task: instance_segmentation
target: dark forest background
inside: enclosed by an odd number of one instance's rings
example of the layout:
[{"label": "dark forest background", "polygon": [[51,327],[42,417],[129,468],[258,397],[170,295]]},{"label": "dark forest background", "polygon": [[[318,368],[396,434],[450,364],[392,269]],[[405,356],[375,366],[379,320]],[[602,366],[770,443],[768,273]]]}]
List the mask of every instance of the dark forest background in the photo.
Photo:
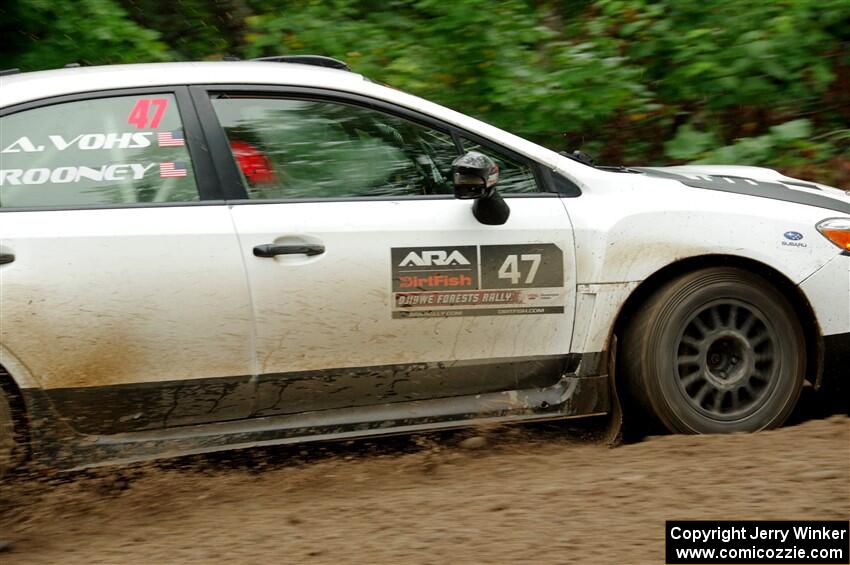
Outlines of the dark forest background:
[{"label": "dark forest background", "polygon": [[345,59],[357,72],[477,117],[555,149],[583,149],[607,164],[662,164],[693,162],[763,165],[780,169],[789,174],[850,189],[850,0],[578,0],[574,1],[470,0],[308,1],[248,0],[5,0],[0,8],[0,67],[33,70],[56,68],[71,62],[90,64],[219,59],[227,55],[247,58],[276,54],[314,53]]}]

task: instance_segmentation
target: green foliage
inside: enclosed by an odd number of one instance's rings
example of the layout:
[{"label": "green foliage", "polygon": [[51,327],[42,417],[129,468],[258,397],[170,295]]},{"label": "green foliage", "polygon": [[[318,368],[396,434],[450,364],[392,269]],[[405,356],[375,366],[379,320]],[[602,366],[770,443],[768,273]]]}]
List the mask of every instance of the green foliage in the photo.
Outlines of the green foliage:
[{"label": "green foliage", "polygon": [[729,145],[717,147],[716,137],[712,133],[697,131],[689,124],[680,127],[674,138],[665,144],[665,152],[668,157],[678,160],[695,161],[699,163],[726,164],[765,163],[772,160],[775,155],[782,154],[795,147],[806,146],[812,148],[804,141],[812,135],[812,122],[807,119],[798,119],[769,128],[768,132],[762,135],[739,139]]},{"label": "green foliage", "polygon": [[629,59],[646,70],[646,79],[655,85],[658,98],[668,104],[695,103],[706,110],[716,110],[743,105],[757,105],[785,111],[797,109],[800,101],[808,102],[826,90],[834,78],[833,61],[828,54],[840,46],[841,36],[847,37],[847,30],[838,28],[839,22],[850,22],[850,5],[844,0],[813,1],[809,0],[782,1],[742,0],[715,2],[687,0],[603,0],[598,3],[608,23],[604,35],[613,27],[615,40]]},{"label": "green foliage", "polygon": [[240,0],[181,0],[166,4],[160,0],[129,0],[120,2],[134,21],[147,28],[155,30],[160,34],[161,41],[169,46],[170,50],[181,59],[196,60],[208,58],[219,58],[230,53],[234,46],[241,42],[243,19],[252,13]]},{"label": "green foliage", "polygon": [[[420,0],[415,2],[389,2],[377,6],[356,2],[292,2],[289,10],[249,17],[246,52],[248,56],[286,52],[318,52],[346,60],[358,71],[394,86],[492,120],[529,134],[540,128],[539,112],[528,111],[535,101],[549,94],[553,86],[547,83],[536,63],[535,45],[550,35],[538,22],[527,3],[513,0],[493,4],[485,10],[479,0],[459,0],[450,3],[439,0]],[[529,116],[538,122],[526,125]]]},{"label": "green foliage", "polygon": [[664,144],[665,154],[673,159],[680,160],[692,160],[717,144],[716,136],[709,132],[702,132],[695,129],[689,124],[685,124],[678,129],[674,137],[669,141]]},{"label": "green foliage", "polygon": [[765,134],[738,139],[727,145],[717,147],[716,139],[712,133],[697,131],[687,124],[678,129],[676,137],[664,145],[666,154],[673,159],[690,161],[699,164],[726,164],[759,165],[785,169],[799,176],[821,179],[830,175],[829,165],[848,166],[845,159],[850,152],[850,130],[838,130],[817,136],[813,135],[813,125],[809,119],[798,119],[770,127]]},{"label": "green foliage", "polygon": [[475,116],[556,149],[585,148],[604,161],[634,163],[709,160],[784,167],[794,172],[819,175],[824,182],[850,187],[850,155],[847,138],[830,132],[847,131],[850,116],[850,3],[846,0],[516,0],[215,0],[15,0],[0,10],[4,37],[15,37],[0,47],[1,64],[29,69],[55,67],[75,59],[91,63],[214,58],[227,54],[249,57],[286,53],[319,53],[347,60],[357,72]]},{"label": "green foliage", "polygon": [[2,35],[4,39],[0,52],[0,64],[3,68],[18,67],[27,70],[54,68],[73,62],[84,62],[90,64],[121,63],[168,60],[168,48],[159,40],[159,33],[141,26],[129,18],[127,12],[114,0],[13,0],[2,7]]},{"label": "green foliage", "polygon": [[811,135],[811,121],[804,119],[799,119],[776,126],[770,128],[767,134],[740,139],[729,145],[715,148],[704,147],[697,154],[689,155],[690,160],[699,157],[696,163],[727,164],[769,163],[778,155],[783,155],[798,147],[812,147],[804,141]]}]

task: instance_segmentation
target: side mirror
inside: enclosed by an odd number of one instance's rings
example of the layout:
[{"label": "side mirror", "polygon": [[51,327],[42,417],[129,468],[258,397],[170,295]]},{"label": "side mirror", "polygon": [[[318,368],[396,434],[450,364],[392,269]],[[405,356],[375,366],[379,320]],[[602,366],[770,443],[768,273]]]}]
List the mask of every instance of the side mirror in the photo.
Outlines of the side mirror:
[{"label": "side mirror", "polygon": [[495,187],[499,177],[499,166],[489,157],[479,152],[469,152],[457,158],[452,163],[452,177],[455,197],[459,199],[475,199],[472,209],[474,215],[479,222],[488,225],[502,225],[509,219],[510,209]]}]

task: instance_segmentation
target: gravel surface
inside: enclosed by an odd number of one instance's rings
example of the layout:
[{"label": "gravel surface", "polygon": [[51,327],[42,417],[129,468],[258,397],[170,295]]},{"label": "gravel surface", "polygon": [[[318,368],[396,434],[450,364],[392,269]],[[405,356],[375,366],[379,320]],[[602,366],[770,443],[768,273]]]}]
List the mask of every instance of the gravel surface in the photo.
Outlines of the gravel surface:
[{"label": "gravel surface", "polygon": [[0,564],[147,563],[663,563],[665,519],[850,519],[850,417],[839,415],[753,435],[655,437],[613,449],[601,445],[595,425],[565,423],[460,432],[362,442],[254,450],[55,477],[18,476],[0,485]]}]

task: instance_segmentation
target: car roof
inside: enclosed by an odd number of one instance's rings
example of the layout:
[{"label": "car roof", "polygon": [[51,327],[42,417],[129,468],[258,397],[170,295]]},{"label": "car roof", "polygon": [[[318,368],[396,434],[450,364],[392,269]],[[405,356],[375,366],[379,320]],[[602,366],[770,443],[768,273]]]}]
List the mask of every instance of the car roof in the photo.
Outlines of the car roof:
[{"label": "car roof", "polygon": [[0,77],[0,107],[51,97],[84,92],[138,87],[197,84],[277,84],[331,88],[342,88],[351,87],[364,81],[363,76],[352,72],[304,64],[273,62],[212,61],[206,62],[132,64],[67,68],[52,70],[12,74]]}]

